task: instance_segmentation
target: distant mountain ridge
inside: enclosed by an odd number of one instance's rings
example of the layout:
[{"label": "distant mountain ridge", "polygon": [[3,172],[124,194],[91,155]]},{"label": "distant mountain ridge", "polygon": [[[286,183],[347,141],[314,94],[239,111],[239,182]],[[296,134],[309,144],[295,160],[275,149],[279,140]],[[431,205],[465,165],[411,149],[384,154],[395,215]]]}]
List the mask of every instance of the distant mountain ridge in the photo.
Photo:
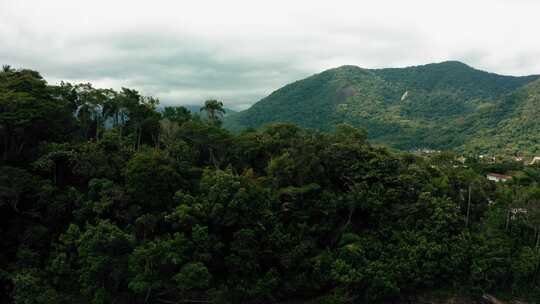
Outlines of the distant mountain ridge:
[{"label": "distant mountain ridge", "polygon": [[[328,70],[285,86],[259,101],[247,110],[231,115],[225,121],[225,127],[236,131],[246,128],[257,128],[272,122],[290,122],[305,127],[323,130],[332,130],[337,123],[347,123],[367,129],[371,141],[406,150],[424,147],[443,149],[455,149],[475,151],[503,151],[507,153],[518,153],[522,150],[536,151],[536,143],[524,145],[502,138],[494,143],[492,138],[499,130],[512,128],[525,129],[521,125],[524,111],[536,104],[538,75],[518,77],[500,75],[478,70],[456,60],[438,63],[402,68],[366,69],[355,66],[344,66]],[[528,120],[529,124],[540,127],[540,122]]]}]

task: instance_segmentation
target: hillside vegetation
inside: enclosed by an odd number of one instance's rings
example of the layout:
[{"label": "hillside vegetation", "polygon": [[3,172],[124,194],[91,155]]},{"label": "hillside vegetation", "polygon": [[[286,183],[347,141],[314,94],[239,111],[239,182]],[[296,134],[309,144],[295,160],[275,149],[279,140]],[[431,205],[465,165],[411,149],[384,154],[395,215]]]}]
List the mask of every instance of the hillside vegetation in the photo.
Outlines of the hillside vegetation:
[{"label": "hillside vegetation", "polygon": [[[473,158],[462,164],[452,153],[437,153],[424,157],[406,153],[395,153],[369,143],[365,131],[343,123],[327,133],[282,123],[236,134],[221,128],[223,105],[217,100],[205,101],[206,120],[180,106],[157,111],[159,100],[126,88],[119,91],[95,88],[88,84],[48,85],[38,72],[4,67],[0,78],[0,303],[26,304],[187,303],[419,303],[418,297],[427,294],[456,294],[476,299],[486,292],[505,298],[522,298],[535,303],[540,299],[540,167],[512,163],[484,164]],[[370,82],[370,89],[351,94],[342,87],[338,105],[347,105],[359,96],[372,98],[373,104],[395,104],[404,90],[384,91],[395,70],[370,71],[349,67],[330,71],[300,85],[323,94],[318,85],[335,89],[354,76],[361,83]],[[496,184],[485,179],[486,172],[514,173],[512,181]],[[521,116],[538,101],[530,97],[527,107],[514,107]],[[409,86],[411,98],[431,93]],[[489,97],[489,89],[466,94]],[[526,94],[537,88],[534,84],[515,94]],[[508,126],[525,116],[507,117]],[[294,96],[295,89],[274,93]],[[379,115],[405,115],[397,110]],[[376,106],[364,110],[378,114]],[[316,123],[311,117],[305,123]]]},{"label": "hillside vegetation", "polygon": [[520,138],[534,137],[536,132],[517,118],[531,106],[526,106],[538,97],[532,84],[539,76],[516,77],[499,75],[477,70],[459,62],[451,61],[415,67],[371,70],[348,66],[332,69],[288,85],[274,92],[245,111],[229,116],[224,125],[235,132],[245,128],[257,128],[271,122],[291,122],[303,127],[324,130],[333,130],[337,123],[346,123],[367,129],[370,139],[375,143],[382,143],[404,150],[420,148],[469,150],[479,152],[493,152],[505,149],[514,153],[535,152],[539,142],[516,143],[502,134],[494,143],[491,135],[506,127],[520,133]]}]

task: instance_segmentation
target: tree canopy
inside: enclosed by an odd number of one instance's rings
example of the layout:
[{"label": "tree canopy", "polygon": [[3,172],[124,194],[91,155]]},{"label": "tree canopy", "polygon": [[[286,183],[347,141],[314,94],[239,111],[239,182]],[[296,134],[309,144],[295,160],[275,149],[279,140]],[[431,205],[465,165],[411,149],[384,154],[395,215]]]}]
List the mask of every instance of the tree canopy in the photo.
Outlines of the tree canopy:
[{"label": "tree canopy", "polygon": [[[0,303],[283,303],[289,301],[312,303],[377,303],[418,302],[419,296],[435,291],[478,297],[487,291],[508,298],[539,299],[540,233],[540,167],[511,163],[488,164],[474,158],[461,163],[455,153],[435,153],[425,156],[393,151],[370,143],[365,130],[346,124],[337,125],[329,132],[310,130],[284,122],[234,134],[220,127],[221,102],[207,102],[208,120],[190,114],[183,108],[170,107],[159,113],[157,99],[140,95],[137,91],[125,88],[119,91],[98,89],[88,84],[48,85],[36,71],[3,68],[0,79]],[[505,183],[492,183],[485,178],[486,172],[513,172],[513,179]]]}]

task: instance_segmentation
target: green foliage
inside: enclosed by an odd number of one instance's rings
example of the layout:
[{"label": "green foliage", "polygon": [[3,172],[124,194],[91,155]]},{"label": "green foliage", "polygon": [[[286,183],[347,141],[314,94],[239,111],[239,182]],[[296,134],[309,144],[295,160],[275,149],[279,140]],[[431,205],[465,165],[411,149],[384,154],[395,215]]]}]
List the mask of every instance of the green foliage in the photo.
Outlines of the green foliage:
[{"label": "green foliage", "polygon": [[13,295],[13,303],[20,304],[41,304],[54,303],[58,301],[58,297],[55,290],[46,285],[46,278],[43,278],[37,269],[25,269],[18,272],[13,276],[12,281],[14,286]]},{"label": "green foliage", "polygon": [[[398,113],[412,119],[445,120],[431,111],[451,102],[469,101],[447,110],[453,115],[467,114],[475,98],[492,99],[530,80],[487,75],[453,62],[441,65],[395,70],[362,70],[351,66],[329,71],[273,94],[270,98],[290,97],[291,117],[310,127],[329,114],[324,107],[316,118],[301,115],[298,100],[313,102],[314,112],[339,90],[337,103],[349,105],[351,111],[334,116],[334,122],[346,121],[327,132],[304,129],[291,123],[279,123],[234,135],[219,126],[221,104],[212,102],[216,116],[207,121],[180,108],[166,108],[162,114],[156,111],[157,101],[125,88],[118,92],[92,88],[90,84],[50,87],[34,72],[5,69],[0,74],[7,82],[0,84],[4,109],[0,135],[10,140],[7,158],[0,167],[0,301],[20,303],[278,303],[293,300],[327,303],[381,303],[414,302],[417,295],[434,290],[464,291],[474,298],[488,291],[534,299],[540,292],[538,281],[540,258],[540,168],[509,162],[487,164],[473,160],[462,163],[455,153],[434,153],[423,157],[370,145],[367,133],[346,115],[380,115],[377,119]],[[57,121],[61,127],[34,134],[31,123],[39,123],[48,112],[68,115]],[[408,98],[433,103],[430,111],[406,104],[393,108],[405,88],[410,91]],[[485,180],[485,173],[514,171],[516,177],[509,182],[496,184]],[[401,138],[394,128],[372,129],[374,138]],[[37,144],[20,153],[12,149],[12,142]],[[378,110],[382,105],[393,109],[386,114]],[[5,128],[20,125],[6,137]],[[354,107],[358,100],[366,101],[365,107]],[[29,115],[35,103],[38,116]],[[398,90],[388,84],[402,83]],[[381,120],[375,126],[389,126]]]},{"label": "green foliage", "polygon": [[161,150],[149,149],[134,155],[132,159],[126,164],[126,187],[128,192],[133,198],[137,202],[142,206],[144,210],[157,210],[164,209],[172,203],[172,198],[175,192],[182,188],[184,182],[180,173],[180,168],[177,167],[175,162],[166,155]]},{"label": "green foliage", "polygon": [[181,268],[179,273],[174,276],[174,279],[178,285],[180,290],[184,291],[189,290],[196,289],[203,290],[208,288],[210,283],[211,276],[207,268],[203,264],[199,262],[189,263],[185,265]]},{"label": "green foliage", "polygon": [[179,233],[175,233],[172,237],[167,235],[157,240],[145,242],[136,248],[130,258],[130,269],[134,275],[129,284],[129,289],[138,294],[145,294],[153,291],[174,291],[179,289],[175,281],[175,277],[179,271],[181,266],[186,264],[189,259],[188,251],[192,246],[189,240],[183,235]]},{"label": "green foliage", "polygon": [[162,114],[163,118],[176,123],[179,125],[181,125],[191,119],[191,112],[187,109],[184,107],[165,107]]},{"label": "green foliage", "polygon": [[0,72],[0,144],[1,162],[21,162],[35,155],[35,148],[42,140],[65,140],[73,128],[74,120],[69,110],[68,103],[63,100],[56,100],[40,74],[34,71],[26,70],[9,70]]},{"label": "green foliage", "polygon": [[128,265],[128,258],[133,249],[133,242],[132,237],[121,230],[112,223],[105,221],[100,221],[97,226],[88,226],[77,241],[77,255],[80,266],[80,274],[79,281],[81,285],[81,292],[87,297],[92,298],[92,303],[107,303],[112,301],[120,295],[119,292],[124,289],[127,283]]}]

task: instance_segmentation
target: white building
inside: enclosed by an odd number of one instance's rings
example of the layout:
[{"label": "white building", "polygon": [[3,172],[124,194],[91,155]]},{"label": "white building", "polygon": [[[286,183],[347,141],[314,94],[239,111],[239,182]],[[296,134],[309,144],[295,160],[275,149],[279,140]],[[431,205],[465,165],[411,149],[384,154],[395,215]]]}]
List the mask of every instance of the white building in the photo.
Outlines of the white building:
[{"label": "white building", "polygon": [[495,173],[488,173],[486,176],[487,179],[491,181],[498,182],[504,182],[511,179],[512,178],[511,176]]}]

